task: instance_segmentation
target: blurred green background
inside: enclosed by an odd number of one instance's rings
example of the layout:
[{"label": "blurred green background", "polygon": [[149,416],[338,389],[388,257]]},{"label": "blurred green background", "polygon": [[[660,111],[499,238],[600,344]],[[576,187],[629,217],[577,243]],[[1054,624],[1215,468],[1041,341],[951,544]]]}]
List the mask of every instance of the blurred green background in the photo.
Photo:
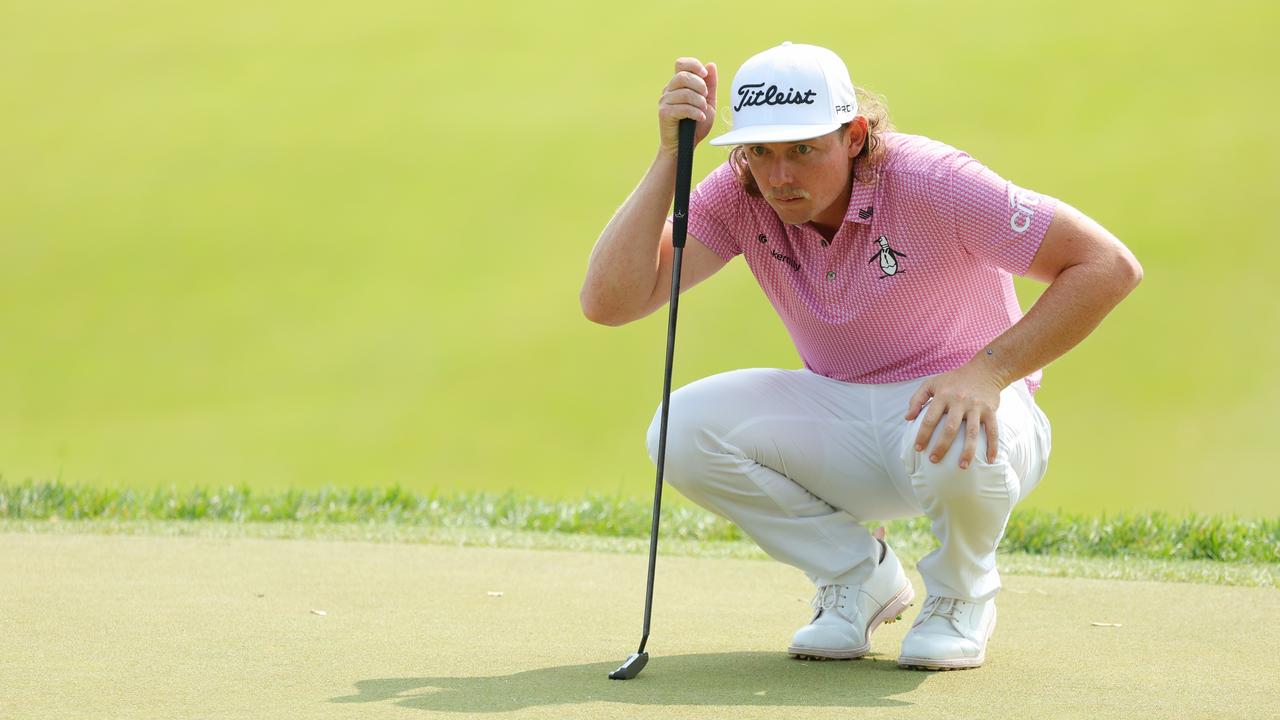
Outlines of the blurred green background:
[{"label": "blurred green background", "polygon": [[[852,3],[678,2],[443,3],[370,0],[358,3],[3,0],[0,13],[0,431],[0,475],[9,482],[32,478],[115,486],[248,484],[255,487],[400,484],[412,489],[515,489],[558,499],[594,491],[646,498],[653,484],[642,436],[660,396],[665,312],[621,329],[592,326],[580,314],[576,297],[595,236],[637,181],[656,150],[656,102],[676,57],[687,53],[722,64],[722,102],[734,69],[750,54],[785,40],[825,45],[844,55],[856,82],[884,94],[898,127],[957,145],[1016,183],[1065,199],[1101,221],[1137,253],[1146,281],[1082,346],[1047,369],[1039,401],[1055,424],[1051,472],[1028,504],[1081,511],[1157,510],[1280,515],[1280,481],[1268,453],[1280,423],[1280,303],[1271,283],[1279,266],[1274,217],[1279,159],[1275,3],[961,2]],[[740,366],[800,366],[783,329],[740,260],[689,294],[681,307],[676,384]],[[724,160],[725,149],[700,147],[696,178]],[[1041,287],[1018,281],[1025,307]]]}]

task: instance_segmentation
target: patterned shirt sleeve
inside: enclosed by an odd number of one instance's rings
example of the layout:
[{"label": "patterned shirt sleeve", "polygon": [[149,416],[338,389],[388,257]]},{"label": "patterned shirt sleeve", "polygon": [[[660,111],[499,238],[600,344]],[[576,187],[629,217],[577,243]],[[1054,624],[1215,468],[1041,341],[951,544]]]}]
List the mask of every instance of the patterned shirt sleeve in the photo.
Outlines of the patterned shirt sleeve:
[{"label": "patterned shirt sleeve", "polygon": [[947,169],[939,176],[942,181],[938,203],[952,219],[957,239],[964,249],[986,263],[1016,275],[1023,275],[1028,271],[1056,209],[1057,199],[1021,188],[1004,179],[965,153],[958,152],[946,157]]},{"label": "patterned shirt sleeve", "polygon": [[722,259],[727,261],[742,253],[741,240],[735,237],[730,229],[734,224],[733,219],[739,212],[744,191],[738,183],[731,167],[726,161],[699,183],[690,196],[688,232]]}]

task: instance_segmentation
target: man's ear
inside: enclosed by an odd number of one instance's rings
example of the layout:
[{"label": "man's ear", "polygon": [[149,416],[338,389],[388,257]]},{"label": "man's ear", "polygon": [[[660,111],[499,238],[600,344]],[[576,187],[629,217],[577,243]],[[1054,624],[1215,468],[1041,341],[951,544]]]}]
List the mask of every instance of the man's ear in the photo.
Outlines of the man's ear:
[{"label": "man's ear", "polygon": [[851,159],[857,157],[861,151],[866,141],[869,130],[867,120],[865,116],[857,115],[848,127],[847,146],[848,154]]}]

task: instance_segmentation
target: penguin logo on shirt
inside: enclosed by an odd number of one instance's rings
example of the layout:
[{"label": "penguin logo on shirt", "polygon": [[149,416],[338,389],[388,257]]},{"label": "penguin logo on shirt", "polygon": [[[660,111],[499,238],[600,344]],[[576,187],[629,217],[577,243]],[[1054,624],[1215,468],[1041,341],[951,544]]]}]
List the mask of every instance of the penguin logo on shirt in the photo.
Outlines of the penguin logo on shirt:
[{"label": "penguin logo on shirt", "polygon": [[876,241],[880,248],[869,260],[869,264],[879,260],[879,267],[883,274],[878,279],[883,279],[897,274],[904,271],[898,259],[908,257],[903,253],[892,249],[886,236],[882,235]]}]

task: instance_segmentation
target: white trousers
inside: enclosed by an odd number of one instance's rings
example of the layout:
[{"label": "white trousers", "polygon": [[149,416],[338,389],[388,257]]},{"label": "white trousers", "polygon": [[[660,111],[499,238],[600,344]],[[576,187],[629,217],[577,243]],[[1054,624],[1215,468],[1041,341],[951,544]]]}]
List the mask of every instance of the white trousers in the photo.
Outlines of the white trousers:
[{"label": "white trousers", "polygon": [[[986,463],[986,435],[980,433],[975,458],[964,471],[958,464],[964,441],[964,425],[945,457],[935,465],[928,458],[933,442],[917,453],[913,443],[925,413],[910,422],[904,420],[910,398],[925,378],[892,384],[868,385],[845,383],[804,370],[746,369],[715,375],[688,385],[671,394],[664,480],[699,505],[734,522],[770,556],[804,571],[815,584],[859,584],[868,579],[878,559],[878,546],[863,522],[927,515],[940,545],[917,564],[930,594],[978,602],[993,598],[1001,587],[994,554],[1014,505],[1032,490],[1044,474],[1051,448],[1051,426],[1021,379],[1002,391],[997,412],[999,447],[995,463]],[[656,463],[660,417],[656,413],[647,435],[649,455]]]}]

